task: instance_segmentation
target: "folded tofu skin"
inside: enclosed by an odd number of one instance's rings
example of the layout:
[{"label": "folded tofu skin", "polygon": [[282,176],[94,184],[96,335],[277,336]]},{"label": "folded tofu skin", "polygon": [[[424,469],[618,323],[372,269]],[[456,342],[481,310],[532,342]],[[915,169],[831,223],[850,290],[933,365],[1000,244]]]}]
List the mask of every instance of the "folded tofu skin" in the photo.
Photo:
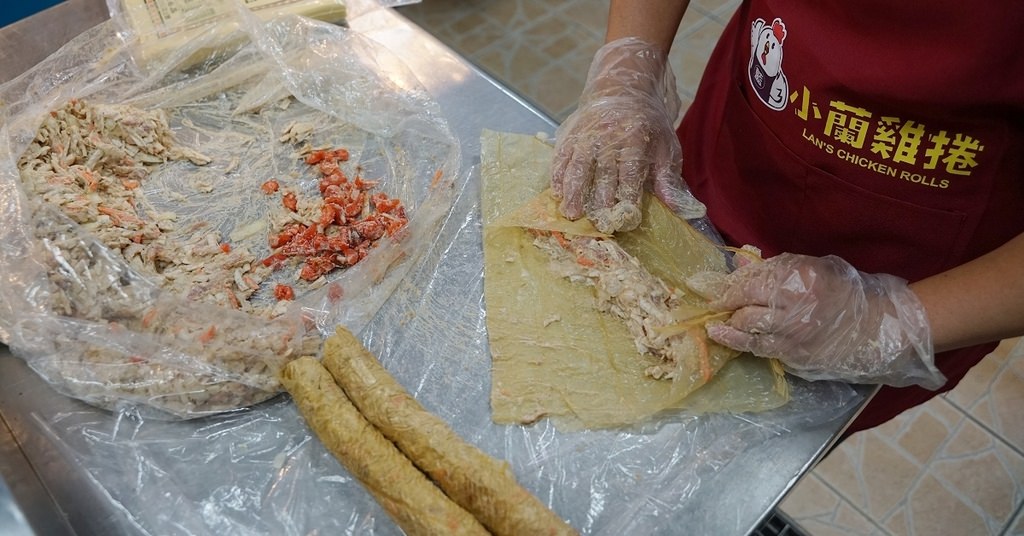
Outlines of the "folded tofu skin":
[{"label": "folded tofu skin", "polygon": [[[560,429],[621,427],[636,424],[684,407],[694,411],[757,411],[779,406],[788,399],[784,378],[772,361],[744,355],[706,340],[700,322],[673,335],[669,351],[652,350],[640,342],[654,323],[672,328],[683,324],[665,318],[681,320],[706,312],[707,299],[686,288],[687,277],[728,270],[725,252],[650,194],[642,199],[643,219],[638,229],[610,237],[597,231],[585,219],[570,221],[560,216],[547,188],[552,148],[537,137],[485,131],[482,140],[482,197],[485,301],[488,337],[492,359],[492,419],[497,423],[530,423],[550,417]],[[595,260],[615,264],[657,288],[659,292],[642,292],[639,300],[617,289],[623,277],[594,268]],[[653,295],[660,312],[650,313],[651,307],[636,305]],[[572,260],[590,269],[578,270]]]}]

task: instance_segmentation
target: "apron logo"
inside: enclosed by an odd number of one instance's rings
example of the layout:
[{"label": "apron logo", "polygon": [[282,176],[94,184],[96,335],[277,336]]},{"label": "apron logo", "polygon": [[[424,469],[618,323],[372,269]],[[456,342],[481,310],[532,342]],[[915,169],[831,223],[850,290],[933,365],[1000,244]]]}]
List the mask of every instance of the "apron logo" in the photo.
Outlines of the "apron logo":
[{"label": "apron logo", "polygon": [[769,26],[764,20],[759,18],[753,22],[751,32],[751,54],[748,70],[748,76],[753,90],[760,100],[771,109],[778,111],[785,109],[789,92],[787,79],[782,70],[783,50],[783,42],[787,34],[785,25],[780,18],[775,18]]}]

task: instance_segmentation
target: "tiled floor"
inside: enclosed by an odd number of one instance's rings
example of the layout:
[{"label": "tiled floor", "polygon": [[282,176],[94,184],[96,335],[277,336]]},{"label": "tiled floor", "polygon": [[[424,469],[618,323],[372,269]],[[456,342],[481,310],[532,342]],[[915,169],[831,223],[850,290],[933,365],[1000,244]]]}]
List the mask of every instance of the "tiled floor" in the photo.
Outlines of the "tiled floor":
[{"label": "tiled floor", "polygon": [[1024,394],[1024,344],[1016,339],[1004,342],[976,368],[951,393],[912,410],[881,427],[852,436],[802,480],[781,507],[814,536],[838,534],[918,535],[931,534],[1024,534],[1024,436],[1024,418],[1020,411]]},{"label": "tiled floor", "polygon": [[[782,504],[783,510],[813,536],[844,534],[871,535],[990,535],[1024,534],[1024,345],[1008,341],[976,368],[951,394],[911,411],[885,426],[851,437],[799,483]],[[563,120],[573,110],[594,51],[602,44],[608,0],[426,0],[399,10],[556,119]],[[694,0],[681,26],[671,59],[682,99],[686,105],[693,96],[708,56],[738,0]]]},{"label": "tiled floor", "polygon": [[[557,120],[562,120],[570,114],[582,89],[591,59],[603,42],[608,0],[425,0],[420,3],[402,7],[400,11],[479,66],[508,85]],[[671,60],[683,102],[688,103],[696,90],[703,67],[727,19],[738,4],[737,0],[695,0],[681,24]]]}]

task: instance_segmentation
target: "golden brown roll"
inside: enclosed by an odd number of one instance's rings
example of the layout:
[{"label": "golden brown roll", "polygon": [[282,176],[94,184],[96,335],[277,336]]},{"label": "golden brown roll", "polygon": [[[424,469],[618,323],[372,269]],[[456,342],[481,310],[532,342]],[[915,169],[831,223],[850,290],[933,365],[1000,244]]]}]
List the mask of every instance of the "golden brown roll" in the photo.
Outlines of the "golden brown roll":
[{"label": "golden brown roll", "polygon": [[334,335],[326,339],[323,355],[323,364],[363,415],[439,486],[451,499],[470,512],[495,535],[553,535],[576,534],[575,530],[549,509],[527,490],[518,484],[507,462],[495,459],[463,440],[441,419],[423,408],[380,364],[376,357],[351,333],[339,327]]},{"label": "golden brown roll", "polygon": [[287,364],[283,370],[281,380],[307,422],[327,449],[359,480],[400,527],[410,535],[469,535],[488,534],[487,530],[469,513],[451,500],[419,470],[386,438],[360,414],[322,365],[313,357],[302,357]]}]

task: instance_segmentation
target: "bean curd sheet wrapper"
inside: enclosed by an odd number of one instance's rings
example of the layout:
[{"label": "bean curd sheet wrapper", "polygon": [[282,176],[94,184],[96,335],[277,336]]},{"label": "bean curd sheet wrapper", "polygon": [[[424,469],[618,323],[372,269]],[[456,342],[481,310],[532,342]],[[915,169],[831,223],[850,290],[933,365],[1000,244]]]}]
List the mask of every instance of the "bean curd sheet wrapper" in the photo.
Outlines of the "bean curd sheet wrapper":
[{"label": "bean curd sheet wrapper", "polygon": [[549,416],[563,429],[615,427],[640,423],[664,411],[686,407],[694,411],[762,411],[785,404],[789,395],[783,374],[771,361],[739,353],[702,339],[703,326],[699,323],[679,340],[677,352],[680,356],[674,378],[655,379],[646,372],[660,363],[660,358],[639,350],[623,318],[599,310],[596,286],[566,277],[564,267],[572,271],[572,259],[559,264],[537,244],[549,232],[559,233],[562,244],[578,236],[609,240],[638,261],[641,267],[682,294],[677,303],[678,309],[699,311],[707,300],[686,289],[686,278],[698,273],[727,271],[726,259],[722,250],[650,194],[642,199],[644,219],[636,230],[609,237],[598,232],[586,219],[570,221],[561,216],[546,186],[552,149],[533,136],[485,134],[485,150],[493,150],[484,161],[482,203],[485,267],[485,296],[488,334],[493,361],[491,404],[496,423],[528,423]]},{"label": "bean curd sheet wrapper", "polygon": [[[116,17],[83,33],[34,68],[0,87],[0,200],[4,224],[0,231],[0,271],[6,280],[0,291],[0,334],[12,350],[59,391],[103,408],[129,408],[138,415],[185,420],[250,406],[282,392],[275,374],[288,359],[316,352],[322,336],[340,322],[355,329],[365,325],[431,243],[452,203],[460,173],[460,148],[436,104],[396,55],[345,27],[291,15],[264,21],[237,7],[221,20],[232,32],[209,31],[185,42],[168,54],[135,64],[135,41]],[[374,195],[400,201],[409,222],[363,248],[356,264],[329,272],[310,282],[300,280],[301,257],[265,263],[273,254],[268,239],[297,220],[320,217],[321,171],[304,160],[314,149],[347,149],[348,159],[338,164],[350,180],[360,177],[364,196],[352,206],[369,212]],[[184,248],[151,247],[153,235],[171,235]],[[134,196],[118,207],[105,198],[114,187]],[[377,5],[354,1],[348,15],[371,15]],[[293,288],[295,301],[278,301],[277,284]],[[298,197],[298,213],[283,208],[286,191]],[[138,234],[111,238],[112,228],[139,227]],[[281,190],[267,194],[260,187],[273,178]]]}]

